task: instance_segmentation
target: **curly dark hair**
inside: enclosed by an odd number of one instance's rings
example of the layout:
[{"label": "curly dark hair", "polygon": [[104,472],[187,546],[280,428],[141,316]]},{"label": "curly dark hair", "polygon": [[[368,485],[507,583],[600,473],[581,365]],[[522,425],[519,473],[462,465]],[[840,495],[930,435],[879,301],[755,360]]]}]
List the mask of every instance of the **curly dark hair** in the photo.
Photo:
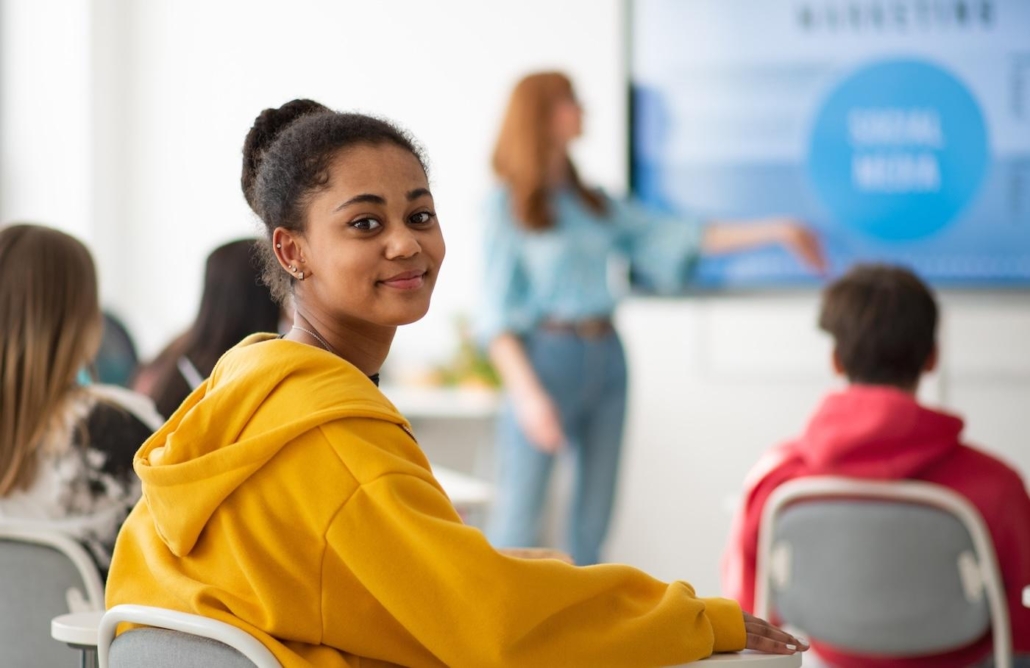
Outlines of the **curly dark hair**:
[{"label": "curly dark hair", "polygon": [[266,238],[256,246],[263,265],[263,278],[277,302],[282,303],[292,294],[293,277],[280,266],[271,247],[271,235],[277,227],[304,233],[307,207],[311,196],[328,186],[330,178],[329,167],[336,155],[342,150],[351,146],[392,144],[408,151],[418,159],[424,170],[428,172],[423,152],[411,136],[388,121],[361,114],[336,112],[312,100],[296,99],[275,109],[265,109],[256,119],[244,142],[241,187],[249,206],[261,219],[266,229]]}]

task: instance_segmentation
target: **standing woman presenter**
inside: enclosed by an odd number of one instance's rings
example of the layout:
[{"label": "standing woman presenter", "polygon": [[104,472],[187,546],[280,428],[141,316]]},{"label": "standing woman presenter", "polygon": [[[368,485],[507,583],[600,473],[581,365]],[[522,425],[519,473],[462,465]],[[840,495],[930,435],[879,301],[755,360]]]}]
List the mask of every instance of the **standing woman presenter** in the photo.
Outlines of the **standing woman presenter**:
[{"label": "standing woman presenter", "polygon": [[526,76],[513,90],[494,152],[493,167],[501,185],[490,199],[487,218],[484,301],[479,328],[510,397],[499,421],[499,494],[487,533],[497,547],[534,546],[539,540],[541,517],[555,454],[568,447],[574,457],[575,475],[567,548],[578,565],[598,563],[613,504],[625,412],[627,384],[624,351],[610,320],[617,301],[608,284],[608,265],[612,255],[622,255],[659,290],[674,291],[688,283],[698,255],[728,253],[774,244],[783,245],[814,270],[822,270],[825,263],[817,237],[794,220],[776,217],[746,221],[662,220],[629,201],[615,199],[582,183],[567,150],[581,133],[583,112],[567,76],[551,71]]}]

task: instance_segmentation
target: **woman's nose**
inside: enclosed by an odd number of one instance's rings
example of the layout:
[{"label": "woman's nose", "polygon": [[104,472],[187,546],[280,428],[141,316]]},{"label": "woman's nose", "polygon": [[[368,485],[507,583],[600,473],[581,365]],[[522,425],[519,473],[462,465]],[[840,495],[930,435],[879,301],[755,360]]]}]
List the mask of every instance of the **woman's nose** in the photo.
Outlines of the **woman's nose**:
[{"label": "woman's nose", "polygon": [[385,251],[387,259],[394,259],[410,257],[418,254],[421,250],[421,246],[418,241],[414,232],[405,225],[397,225],[392,232],[387,234]]}]

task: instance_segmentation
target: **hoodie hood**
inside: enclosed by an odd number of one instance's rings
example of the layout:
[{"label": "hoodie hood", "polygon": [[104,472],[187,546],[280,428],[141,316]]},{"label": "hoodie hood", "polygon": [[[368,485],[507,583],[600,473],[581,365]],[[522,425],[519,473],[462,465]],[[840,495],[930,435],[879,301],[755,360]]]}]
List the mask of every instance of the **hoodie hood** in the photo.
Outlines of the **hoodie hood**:
[{"label": "hoodie hood", "polygon": [[762,512],[767,498],[777,486],[796,478],[825,475],[881,480],[897,480],[920,477],[933,466],[951,457],[962,447],[959,438],[964,424],[959,417],[922,407],[914,397],[900,390],[884,386],[852,385],[844,391],[828,395],[822,402],[800,438],[774,447],[765,452],[745,478],[744,500],[734,518],[730,533],[730,548],[723,554],[722,577],[725,595],[741,602],[746,611],[754,608],[754,555]]},{"label": "hoodie hood", "polygon": [[819,408],[799,442],[794,444],[795,455],[803,461],[811,474],[828,474],[881,479],[899,479],[913,477],[958,448],[964,421],[956,416],[921,406],[914,397],[900,390],[882,386],[853,385],[845,391],[829,395]]},{"label": "hoodie hood", "polygon": [[[161,539],[177,557],[188,555],[214,511],[231,493],[294,439],[318,426],[341,418],[356,417],[379,419],[395,423],[410,432],[410,426],[367,376],[348,362],[319,348],[261,333],[247,338],[223,356],[210,376],[141,448],[134,459],[134,468],[143,483],[143,493]],[[295,388],[303,388],[306,410],[296,411]]]}]

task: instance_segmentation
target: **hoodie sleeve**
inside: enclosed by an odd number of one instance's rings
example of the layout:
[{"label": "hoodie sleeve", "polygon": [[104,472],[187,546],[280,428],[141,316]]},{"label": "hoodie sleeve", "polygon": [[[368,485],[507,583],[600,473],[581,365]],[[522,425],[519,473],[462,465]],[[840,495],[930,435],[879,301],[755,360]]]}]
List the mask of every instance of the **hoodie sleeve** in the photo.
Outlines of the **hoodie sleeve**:
[{"label": "hoodie sleeve", "polygon": [[[555,560],[525,560],[504,556],[493,549],[479,531],[462,524],[446,496],[428,475],[389,474],[362,485],[337,515],[328,531],[327,564],[323,576],[323,601],[340,601],[346,592],[335,584],[355,577],[406,633],[401,634],[429,654],[423,663],[456,666],[545,666],[568,665],[613,666],[671,666],[703,658],[714,652],[740,650],[746,643],[742,612],[735,602],[724,599],[701,599],[687,582],[662,583],[631,567],[616,565],[574,567]],[[323,643],[338,646],[352,635],[353,611],[345,606],[323,605]],[[355,544],[356,536],[369,536],[367,548]]]},{"label": "hoodie sleeve", "polygon": [[1014,650],[1017,654],[1030,654],[1030,609],[1022,604],[1022,589],[1030,585],[1030,496],[1019,475],[1013,471],[1008,471],[1006,476],[997,476],[992,482],[999,502],[996,512],[985,518],[990,526],[1007,599]]},{"label": "hoodie sleeve", "polygon": [[683,290],[693,278],[696,266],[701,254],[703,226],[699,220],[689,217],[664,215],[647,210],[639,201],[609,199],[617,234],[616,247],[629,259],[634,275],[645,285],[661,294],[671,294]]}]

